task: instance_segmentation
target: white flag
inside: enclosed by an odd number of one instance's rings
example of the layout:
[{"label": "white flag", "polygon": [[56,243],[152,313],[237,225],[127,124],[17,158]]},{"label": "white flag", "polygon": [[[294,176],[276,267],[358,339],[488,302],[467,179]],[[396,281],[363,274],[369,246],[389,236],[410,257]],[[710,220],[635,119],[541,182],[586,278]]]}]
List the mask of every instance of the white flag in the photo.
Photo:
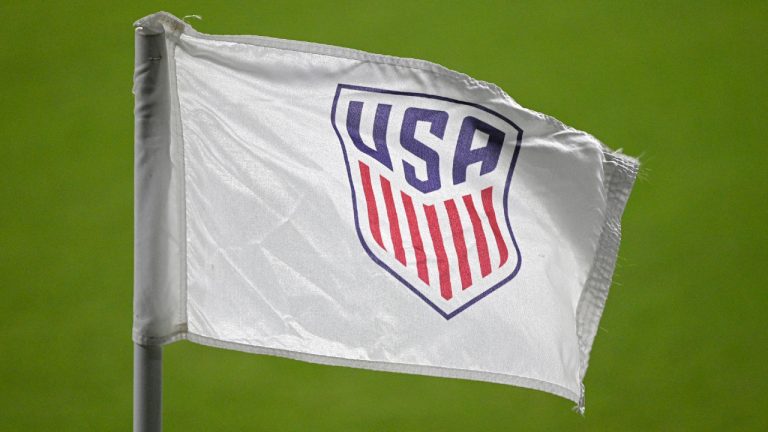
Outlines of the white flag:
[{"label": "white flag", "polygon": [[135,84],[136,105],[135,190],[136,203],[134,341],[155,346],[184,338],[202,344],[328,364],[504,383],[546,391],[583,404],[583,381],[593,340],[611,282],[620,240],[620,219],[638,167],[636,160],[606,148],[597,139],[545,115],[521,107],[497,87],[425,61],[397,58],[330,46],[252,36],[203,35],[169,14],[157,13],[138,21]]}]

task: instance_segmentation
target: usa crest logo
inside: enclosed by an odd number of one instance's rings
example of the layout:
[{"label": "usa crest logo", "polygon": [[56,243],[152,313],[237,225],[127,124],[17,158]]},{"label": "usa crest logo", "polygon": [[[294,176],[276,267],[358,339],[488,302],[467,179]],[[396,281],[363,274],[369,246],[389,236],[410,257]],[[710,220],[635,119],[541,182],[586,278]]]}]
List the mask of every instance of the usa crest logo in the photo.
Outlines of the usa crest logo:
[{"label": "usa crest logo", "polygon": [[515,277],[521,266],[521,254],[512,231],[508,206],[510,184],[520,149],[523,131],[513,121],[482,105],[435,95],[338,84],[330,119],[340,142],[350,184],[357,234],[365,251],[375,263],[383,268],[446,319],[454,317]]}]

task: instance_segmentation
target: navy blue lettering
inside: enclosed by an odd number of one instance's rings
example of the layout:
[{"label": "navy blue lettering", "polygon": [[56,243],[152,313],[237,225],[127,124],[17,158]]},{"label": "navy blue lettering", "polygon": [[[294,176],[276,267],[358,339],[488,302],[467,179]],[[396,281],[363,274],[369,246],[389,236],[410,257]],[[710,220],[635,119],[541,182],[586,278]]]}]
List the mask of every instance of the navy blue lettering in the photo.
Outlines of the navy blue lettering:
[{"label": "navy blue lettering", "polygon": [[437,152],[415,138],[415,131],[417,123],[421,121],[430,123],[430,133],[437,138],[443,138],[448,120],[448,113],[443,111],[415,108],[408,108],[405,112],[401,130],[400,139],[402,147],[425,162],[426,166],[426,179],[419,179],[416,174],[414,166],[403,160],[403,165],[406,181],[412,186],[423,193],[428,193],[440,189],[441,185],[439,170],[439,156]]},{"label": "navy blue lettering", "polygon": [[386,141],[387,127],[392,106],[387,104],[378,104],[376,111],[373,130],[373,138],[375,147],[372,148],[365,144],[360,135],[360,125],[363,106],[363,102],[357,101],[350,101],[349,106],[346,123],[348,132],[354,144],[359,150],[373,158],[391,170],[392,170],[392,164]]},{"label": "navy blue lettering", "polygon": [[[458,138],[453,165],[453,183],[457,185],[466,181],[466,173],[469,166],[475,163],[481,163],[480,175],[486,174],[494,170],[498,162],[505,137],[504,132],[472,116],[468,116],[463,121]],[[480,131],[488,135],[488,142],[484,147],[471,149],[472,142],[476,131]]]}]

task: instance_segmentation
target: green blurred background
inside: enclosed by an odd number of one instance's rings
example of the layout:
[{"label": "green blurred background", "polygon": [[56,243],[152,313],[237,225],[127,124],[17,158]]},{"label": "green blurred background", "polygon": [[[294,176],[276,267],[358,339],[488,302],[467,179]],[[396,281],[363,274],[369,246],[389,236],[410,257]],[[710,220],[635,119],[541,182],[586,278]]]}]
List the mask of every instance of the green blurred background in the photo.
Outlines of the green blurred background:
[{"label": "green blurred background", "polygon": [[221,2],[180,1],[158,2],[47,2],[7,0],[0,5],[1,142],[4,159],[0,183],[0,288],[0,430],[130,430],[131,416],[132,345],[130,340],[132,285],[132,115],[133,21],[158,10],[204,16],[191,24],[205,33],[257,34],[346,46],[385,54],[426,59],[498,84],[520,103],[596,135],[608,145],[641,157],[644,166],[624,216],[624,238],[614,283],[586,376],[587,412],[584,418],[570,411],[572,403],[544,393],[499,385],[337,368],[178,343],[166,347],[165,425],[167,431],[254,430],[317,431],[631,430],[768,430],[767,306],[768,158],[764,131],[768,94],[768,2],[469,2],[463,3],[392,1],[379,3]]}]

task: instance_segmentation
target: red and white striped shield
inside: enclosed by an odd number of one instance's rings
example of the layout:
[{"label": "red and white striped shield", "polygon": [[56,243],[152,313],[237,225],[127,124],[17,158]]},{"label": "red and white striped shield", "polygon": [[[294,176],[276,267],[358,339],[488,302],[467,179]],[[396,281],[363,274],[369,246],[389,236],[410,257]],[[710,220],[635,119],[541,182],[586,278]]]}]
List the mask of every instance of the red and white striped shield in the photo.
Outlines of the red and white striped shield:
[{"label": "red and white striped shield", "polygon": [[374,262],[386,270],[444,317],[450,319],[513,278],[520,268],[521,256],[511,228],[508,206],[510,182],[520,148],[522,130],[510,120],[492,110],[477,104],[429,94],[412,93],[338,84],[331,115],[333,126],[340,140],[350,182],[357,233],[364,249]]}]

